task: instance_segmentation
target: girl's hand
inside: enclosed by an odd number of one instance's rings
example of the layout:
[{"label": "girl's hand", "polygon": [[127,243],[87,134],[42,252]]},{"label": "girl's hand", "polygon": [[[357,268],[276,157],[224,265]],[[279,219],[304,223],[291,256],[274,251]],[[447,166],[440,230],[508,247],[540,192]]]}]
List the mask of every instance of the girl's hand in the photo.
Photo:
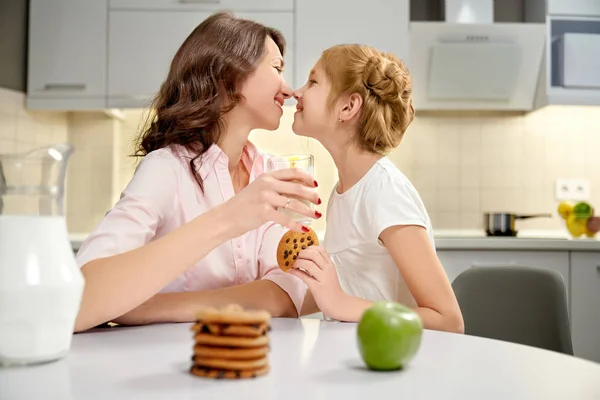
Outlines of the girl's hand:
[{"label": "girl's hand", "polygon": [[337,314],[336,310],[341,306],[347,296],[341,287],[335,266],[326,251],[321,246],[312,246],[300,252],[296,261],[289,273],[303,280],[308,287],[313,297],[319,308],[325,315],[332,316]]},{"label": "girl's hand", "polygon": [[278,211],[279,206],[316,220],[320,215],[298,199],[308,200],[316,205],[322,203],[314,189],[317,185],[316,181],[309,174],[297,169],[284,169],[263,174],[232,198],[223,204],[227,216],[235,222],[235,236],[239,236],[268,222],[274,222],[298,232],[306,231],[306,228],[283,213]]}]

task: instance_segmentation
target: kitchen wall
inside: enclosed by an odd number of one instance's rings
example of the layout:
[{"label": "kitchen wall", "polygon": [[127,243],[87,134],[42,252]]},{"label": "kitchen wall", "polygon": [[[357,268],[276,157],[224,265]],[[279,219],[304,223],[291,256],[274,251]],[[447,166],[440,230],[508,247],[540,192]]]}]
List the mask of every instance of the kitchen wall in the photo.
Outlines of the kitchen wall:
[{"label": "kitchen wall", "polygon": [[[424,200],[436,229],[481,229],[482,214],[487,211],[505,211],[519,213],[555,213],[554,186],[557,178],[587,178],[591,184],[591,202],[600,208],[600,107],[562,107],[552,106],[530,113],[425,112],[418,113],[403,142],[389,157],[414,183]],[[316,158],[316,174],[320,185],[319,192],[323,200],[327,199],[336,180],[336,169],[328,154],[318,142],[294,135],[290,130],[294,109],[286,109],[279,128],[276,132],[254,131],[250,138],[263,150],[274,153],[311,152]],[[129,111],[121,137],[121,148],[131,152],[131,142],[139,127],[140,117],[139,112]],[[561,220],[556,217],[519,221],[519,229],[562,229]],[[132,160],[121,165],[117,179],[122,187],[131,178]],[[315,229],[324,229],[324,220],[315,223]],[[127,160],[122,152],[120,160]],[[326,203],[319,209],[326,210]]]},{"label": "kitchen wall", "polygon": [[67,199],[68,203],[67,212],[67,224],[70,232],[89,232],[93,227],[113,205],[115,201],[114,193],[119,193],[123,189],[114,185],[115,179],[114,167],[117,163],[119,158],[115,156],[115,147],[119,133],[120,121],[97,112],[69,113],[68,126],[68,139],[75,147],[75,151],[70,162],[68,173]]},{"label": "kitchen wall", "polygon": [[[456,112],[418,112],[401,146],[389,156],[415,184],[426,204],[436,229],[480,229],[482,213],[486,211],[505,211],[521,213],[555,213],[554,186],[556,178],[588,178],[591,184],[591,203],[600,208],[600,107],[562,107],[552,106],[527,114]],[[132,157],[134,139],[144,121],[142,110],[126,110],[122,120],[111,118],[101,113],[28,112],[24,108],[24,94],[0,88],[0,153],[19,151],[41,145],[69,140],[77,146],[68,173],[67,216],[70,232],[88,232],[114,203],[133,174],[136,159]],[[336,179],[336,170],[326,151],[316,141],[295,136],[290,130],[294,109],[286,109],[279,128],[276,132],[254,131],[250,137],[263,150],[275,153],[309,152],[315,155],[320,196],[326,201]],[[562,229],[561,220],[555,218],[520,221],[520,229]],[[315,229],[324,229],[323,220],[315,223]],[[326,202],[319,209],[326,210]]]},{"label": "kitchen wall", "polygon": [[[469,113],[420,113],[407,133],[406,139],[392,157],[411,179],[421,194],[432,217],[436,229],[478,229],[481,225],[481,214],[486,211],[504,211],[520,213],[555,213],[554,186],[557,178],[587,178],[591,184],[591,202],[600,208],[600,107],[564,107],[550,106],[529,114]],[[536,219],[518,222],[520,229],[562,229],[560,218]]]},{"label": "kitchen wall", "polygon": [[25,94],[19,91],[0,88],[0,153],[10,153],[30,150],[36,147],[46,145],[57,142],[63,142],[67,140],[68,132],[68,116],[66,113],[54,112],[30,112],[24,109],[25,99]]},{"label": "kitchen wall", "polygon": [[78,113],[29,111],[25,109],[25,96],[23,92],[0,88],[0,154],[24,152],[35,148],[63,142],[72,142],[76,150],[69,161],[65,202],[68,227],[71,232],[88,232],[94,225],[114,203],[113,193],[121,189],[113,187],[113,137],[117,135],[119,123],[101,113]]}]

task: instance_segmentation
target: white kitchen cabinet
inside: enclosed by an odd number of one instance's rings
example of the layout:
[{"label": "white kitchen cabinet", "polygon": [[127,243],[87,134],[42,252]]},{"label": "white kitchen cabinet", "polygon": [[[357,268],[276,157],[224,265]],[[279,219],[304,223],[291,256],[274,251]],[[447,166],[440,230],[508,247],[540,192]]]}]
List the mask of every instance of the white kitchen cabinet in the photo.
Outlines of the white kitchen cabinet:
[{"label": "white kitchen cabinet", "polygon": [[600,1],[596,0],[547,0],[547,13],[551,15],[587,16],[600,16]]},{"label": "white kitchen cabinet", "polygon": [[548,269],[556,271],[562,275],[567,293],[567,299],[569,299],[569,251],[563,251],[477,251],[450,250],[438,250],[437,253],[440,260],[451,283],[462,272],[470,268],[501,267],[505,266],[514,267],[526,267]]},{"label": "white kitchen cabinet", "polygon": [[[148,105],[166,77],[172,59],[179,47],[196,26],[213,13],[211,12],[187,12],[167,11],[163,12],[145,11],[111,11],[109,23],[108,88],[108,107],[138,107]],[[286,65],[284,76],[290,85],[292,85],[294,58],[294,13],[267,13],[235,13],[239,17],[251,19],[280,30],[286,39],[287,47],[285,58]]]},{"label": "white kitchen cabinet", "polygon": [[28,87],[28,108],[69,109],[101,108],[105,107],[106,78],[106,50],[107,0],[31,0],[29,12]]},{"label": "white kitchen cabinet", "polygon": [[[600,16],[596,17],[550,16],[547,25],[549,39],[547,43],[547,56],[546,72],[547,80],[546,85],[548,104],[580,105],[600,105],[600,80],[597,75],[600,68]],[[600,1],[597,2],[600,8]]]},{"label": "white kitchen cabinet", "polygon": [[576,356],[600,362],[600,252],[571,252],[571,312],[572,336],[574,351]]},{"label": "white kitchen cabinet", "polygon": [[239,11],[269,11],[274,12],[289,11],[293,11],[294,7],[294,0],[191,0],[109,0],[109,9],[134,10],[191,11],[205,11],[230,10],[234,12]]},{"label": "white kitchen cabinet", "polygon": [[304,84],[312,67],[326,48],[339,44],[357,43],[370,45],[394,54],[405,61],[410,67],[410,62],[407,58],[409,54],[409,0],[382,0],[366,2],[349,2],[345,0],[297,0],[296,5],[296,55],[297,59],[295,84],[299,86]]}]

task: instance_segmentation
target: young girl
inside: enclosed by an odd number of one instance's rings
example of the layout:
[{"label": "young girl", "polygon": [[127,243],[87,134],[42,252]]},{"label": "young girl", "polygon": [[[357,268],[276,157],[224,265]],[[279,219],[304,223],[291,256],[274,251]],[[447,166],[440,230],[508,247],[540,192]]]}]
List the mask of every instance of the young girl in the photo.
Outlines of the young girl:
[{"label": "young girl", "polygon": [[193,321],[198,306],[237,303],[245,307],[266,309],[274,315],[295,317],[299,314],[306,291],[305,283],[277,268],[276,247],[285,230],[270,221],[298,231],[308,230],[277,211],[278,207],[288,208],[314,219],[320,215],[302,203],[298,198],[319,204],[318,196],[312,189],[318,184],[307,174],[292,170],[264,173],[265,159],[248,140],[249,131],[258,128],[272,130],[278,128],[284,101],[291,93],[282,76],[285,41],[279,32],[252,21],[237,18],[225,13],[218,13],[206,19],[187,38],[174,57],[168,74],[153,104],[155,114],[140,138],[139,154],[144,156],[121,198],[87,238],[77,255],[86,283],[75,330],[84,330],[107,321],[129,324]]},{"label": "young girl", "polygon": [[315,305],[329,318],[344,321],[357,321],[373,301],[396,301],[416,309],[428,329],[463,332],[463,320],[456,298],[435,251],[431,223],[424,205],[412,184],[384,154],[398,146],[414,115],[411,99],[411,79],[403,63],[394,56],[364,45],[339,45],[326,50],[311,72],[307,83],[293,94],[298,102],[293,125],[295,134],[316,138],[329,151],[339,171],[339,181],[332,192],[327,211],[327,227],[323,248],[313,247],[301,252],[291,273],[305,281],[310,291],[302,313],[316,312]]}]

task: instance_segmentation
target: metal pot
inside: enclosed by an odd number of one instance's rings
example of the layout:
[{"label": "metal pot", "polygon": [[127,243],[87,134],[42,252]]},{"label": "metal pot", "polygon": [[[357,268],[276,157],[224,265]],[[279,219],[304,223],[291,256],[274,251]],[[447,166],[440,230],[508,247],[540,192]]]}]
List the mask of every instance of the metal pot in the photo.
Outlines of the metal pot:
[{"label": "metal pot", "polygon": [[486,235],[489,236],[516,236],[518,232],[515,227],[515,221],[518,219],[525,219],[541,217],[552,217],[552,214],[548,213],[544,214],[520,215],[512,213],[484,213],[484,219]]}]

